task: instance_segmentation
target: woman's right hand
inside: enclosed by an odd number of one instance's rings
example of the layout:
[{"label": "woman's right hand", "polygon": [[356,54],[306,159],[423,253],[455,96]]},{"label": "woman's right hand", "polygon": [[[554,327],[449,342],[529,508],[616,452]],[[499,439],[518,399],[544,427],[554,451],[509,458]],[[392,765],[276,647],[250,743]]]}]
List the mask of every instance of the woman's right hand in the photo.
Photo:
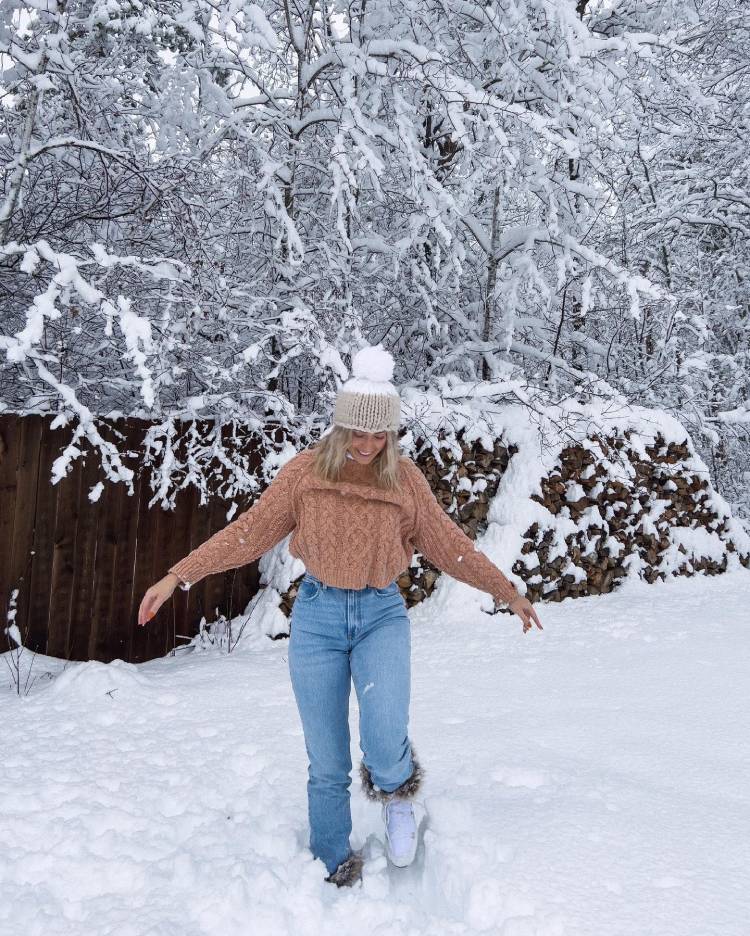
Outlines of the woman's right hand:
[{"label": "woman's right hand", "polygon": [[170,572],[148,589],[145,593],[139,608],[138,617],[138,625],[143,626],[151,620],[164,602],[170,598],[180,580],[176,574]]}]

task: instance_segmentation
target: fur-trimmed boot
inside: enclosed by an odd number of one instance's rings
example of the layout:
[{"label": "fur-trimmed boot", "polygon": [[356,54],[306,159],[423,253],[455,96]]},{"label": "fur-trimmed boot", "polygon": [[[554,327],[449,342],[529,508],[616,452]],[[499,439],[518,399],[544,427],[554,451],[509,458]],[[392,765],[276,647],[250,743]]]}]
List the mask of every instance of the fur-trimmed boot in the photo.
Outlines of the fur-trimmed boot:
[{"label": "fur-trimmed boot", "polygon": [[387,792],[377,787],[363,761],[360,767],[363,789],[368,798],[382,803],[382,816],[385,828],[386,853],[389,860],[398,867],[407,867],[414,859],[418,846],[418,830],[413,806],[410,801],[420,789],[423,775],[422,769],[412,749],[413,770],[410,777],[395,790]]},{"label": "fur-trimmed boot", "polygon": [[395,790],[389,792],[382,790],[374,784],[370,773],[363,760],[360,764],[360,776],[364,793],[371,800],[385,803],[396,797],[402,799],[408,799],[414,797],[420,788],[423,778],[423,771],[412,746],[411,751],[411,757],[413,764],[413,768],[411,776]]},{"label": "fur-trimmed boot", "polygon": [[335,871],[326,877],[325,881],[336,884],[339,888],[344,886],[351,887],[361,879],[364,860],[360,852],[352,852],[343,862],[339,864]]}]

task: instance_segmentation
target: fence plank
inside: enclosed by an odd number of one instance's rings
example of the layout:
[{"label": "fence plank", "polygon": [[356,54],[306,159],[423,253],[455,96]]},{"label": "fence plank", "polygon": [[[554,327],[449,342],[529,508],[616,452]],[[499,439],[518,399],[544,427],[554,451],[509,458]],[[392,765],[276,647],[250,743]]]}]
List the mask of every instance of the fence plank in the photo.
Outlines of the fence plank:
[{"label": "fence plank", "polygon": [[50,629],[50,605],[52,572],[54,552],[54,534],[56,521],[59,484],[52,484],[50,478],[53,464],[60,454],[64,443],[65,431],[51,429],[51,418],[44,416],[39,451],[39,465],[34,510],[34,537],[33,541],[34,555],[32,564],[28,608],[28,623],[29,645],[40,652],[47,654]]},{"label": "fence plank", "polygon": [[43,429],[43,419],[36,414],[22,419],[17,470],[17,483],[11,554],[11,585],[19,590],[17,608],[17,622],[25,643],[32,649],[37,649],[28,642],[29,619],[29,600],[33,559],[33,549],[36,493],[39,469],[40,446]]},{"label": "fence plank", "polygon": [[90,451],[80,456],[77,462],[80,479],[76,504],[76,551],[74,563],[71,606],[71,621],[69,629],[66,658],[76,660],[87,660],[91,628],[94,587],[95,562],[101,510],[98,502],[92,502],[89,498],[89,492],[100,479],[100,468],[96,455]]},{"label": "fence plank", "polygon": [[7,649],[6,638],[3,630],[7,625],[7,615],[12,590],[15,586],[12,579],[12,549],[14,538],[15,507],[17,491],[17,470],[20,448],[21,420],[15,415],[0,416],[0,617],[2,621],[0,632],[0,651]]},{"label": "fence plank", "polygon": [[94,567],[94,585],[91,610],[91,627],[89,635],[88,658],[95,660],[105,660],[107,636],[112,600],[112,583],[114,578],[116,549],[115,545],[120,519],[121,502],[120,498],[121,484],[112,482],[105,482],[104,490],[97,504],[100,513]]},{"label": "fence plank", "polygon": [[47,644],[47,654],[67,659],[70,649],[70,635],[72,619],[75,567],[77,558],[78,508],[82,476],[82,471],[76,461],[67,476],[58,482],[57,507],[53,532],[53,553],[49,587],[50,592],[49,609],[49,630]]},{"label": "fence plank", "polygon": [[137,543],[138,512],[137,507],[140,490],[140,475],[133,479],[134,494],[129,496],[126,485],[120,483],[116,503],[116,510],[118,521],[114,536],[113,576],[110,587],[110,599],[106,634],[102,635],[99,643],[101,658],[112,659],[117,658],[126,660],[131,639],[132,629],[132,608],[135,556]]},{"label": "fence plank", "polygon": [[[119,646],[117,652],[122,659],[129,660],[132,645],[133,631],[137,624],[137,613],[142,595],[136,593],[137,555],[140,535],[138,506],[143,493],[143,473],[139,462],[134,467],[136,474],[133,480],[134,492],[132,496],[125,495],[124,505],[125,515],[122,537],[118,544],[117,581],[114,585],[114,605],[117,610],[113,626],[112,640]],[[125,427],[127,449],[137,452],[142,451],[144,426],[135,420],[128,420]],[[108,657],[111,658],[112,651],[108,650]]]}]

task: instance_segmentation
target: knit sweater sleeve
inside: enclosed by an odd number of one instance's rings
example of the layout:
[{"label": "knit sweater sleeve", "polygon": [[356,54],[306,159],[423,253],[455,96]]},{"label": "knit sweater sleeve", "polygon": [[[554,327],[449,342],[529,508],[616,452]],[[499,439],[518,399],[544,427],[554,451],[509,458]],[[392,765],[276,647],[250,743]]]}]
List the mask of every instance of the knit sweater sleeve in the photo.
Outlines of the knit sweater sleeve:
[{"label": "knit sweater sleeve", "polygon": [[229,570],[251,563],[278,543],[295,528],[296,522],[293,501],[293,491],[309,460],[305,453],[299,453],[282,467],[254,504],[225,527],[214,534],[167,571],[175,573],[181,581],[180,586],[185,590],[208,575]]},{"label": "knit sweater sleeve", "polygon": [[499,605],[507,605],[520,595],[514,586],[500,570],[475,544],[447,514],[435,496],[428,482],[417,465],[409,458],[405,463],[416,501],[417,519],[412,539],[417,550],[439,569],[457,579],[491,594]]}]

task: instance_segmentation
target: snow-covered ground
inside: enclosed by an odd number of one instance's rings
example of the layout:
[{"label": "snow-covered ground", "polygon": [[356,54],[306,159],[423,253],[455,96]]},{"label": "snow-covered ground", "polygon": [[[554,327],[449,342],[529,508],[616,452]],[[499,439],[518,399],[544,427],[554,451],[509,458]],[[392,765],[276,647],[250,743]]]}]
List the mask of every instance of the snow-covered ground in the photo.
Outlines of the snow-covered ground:
[{"label": "snow-covered ground", "polygon": [[[446,936],[481,933],[521,936],[742,936],[750,932],[750,682],[750,572],[648,585],[630,581],[617,594],[539,606],[545,630],[524,635],[516,618],[465,610],[460,583],[451,583],[413,613],[412,740],[427,774],[421,798],[429,813],[417,862],[406,870],[391,868],[383,856],[379,810],[353,781],[353,844],[369,854],[362,887],[340,890],[322,880],[326,870],[307,851],[306,754],[287,672],[286,642],[254,637],[230,654],[195,651],[141,665],[74,663],[52,679],[40,679],[26,698],[0,691],[2,810],[0,825],[0,932],[17,936],[199,936],[323,936]],[[352,691],[352,754],[358,765],[356,697]],[[54,660],[36,658],[33,673],[60,667]]]}]

